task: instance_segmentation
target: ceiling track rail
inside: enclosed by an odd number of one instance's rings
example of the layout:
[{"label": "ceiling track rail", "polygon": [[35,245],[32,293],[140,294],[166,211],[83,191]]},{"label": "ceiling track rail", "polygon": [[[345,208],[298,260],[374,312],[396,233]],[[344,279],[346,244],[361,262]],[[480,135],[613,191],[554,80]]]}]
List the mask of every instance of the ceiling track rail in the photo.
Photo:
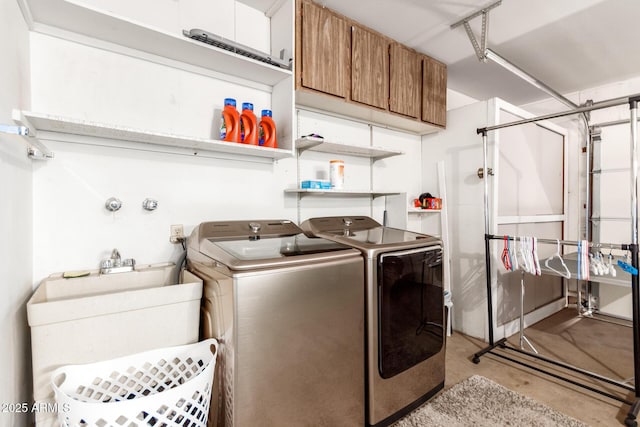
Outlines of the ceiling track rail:
[{"label": "ceiling track rail", "polygon": [[562,95],[540,80],[498,54],[490,49],[485,49],[485,57],[518,77],[551,96],[570,108],[577,108],[580,106]]},{"label": "ceiling track rail", "polygon": [[[481,62],[486,62],[487,60],[485,53],[487,49],[488,38],[487,38],[489,19],[489,11],[502,4],[502,0],[499,0],[477,11],[455,23],[450,26],[451,30],[461,25],[464,26],[466,32],[470,40],[478,58]],[[469,22],[478,16],[482,16],[482,28],[481,41],[479,44],[470,26]]]},{"label": "ceiling track rail", "polygon": [[[460,26],[464,26],[466,32],[477,56],[480,61],[485,63],[490,60],[515,75],[537,88],[543,91],[567,106],[574,109],[579,107],[577,104],[562,95],[540,80],[495,52],[488,48],[489,12],[501,4],[503,0],[499,0],[475,12],[451,25],[450,28],[454,29]],[[479,43],[471,28],[469,22],[480,15],[482,18],[482,27],[481,42]]]}]

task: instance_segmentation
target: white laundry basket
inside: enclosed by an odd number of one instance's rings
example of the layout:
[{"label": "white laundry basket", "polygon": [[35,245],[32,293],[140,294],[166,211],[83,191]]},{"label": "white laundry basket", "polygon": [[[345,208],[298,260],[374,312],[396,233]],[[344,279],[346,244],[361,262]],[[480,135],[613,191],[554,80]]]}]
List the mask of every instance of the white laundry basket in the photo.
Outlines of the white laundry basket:
[{"label": "white laundry basket", "polygon": [[209,411],[218,344],[214,338],[193,344],[163,348],[96,363],[65,366],[55,370],[51,377],[58,411],[58,418],[62,426],[144,426],[148,425],[163,426],[206,426]]}]

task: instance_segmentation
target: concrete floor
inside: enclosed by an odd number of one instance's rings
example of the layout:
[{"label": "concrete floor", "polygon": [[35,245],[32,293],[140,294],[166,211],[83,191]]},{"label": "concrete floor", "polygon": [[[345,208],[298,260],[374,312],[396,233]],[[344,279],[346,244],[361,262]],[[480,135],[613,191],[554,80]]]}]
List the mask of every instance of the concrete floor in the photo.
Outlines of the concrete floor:
[{"label": "concrete floor", "polygon": [[[618,401],[543,374],[491,354],[484,355],[478,365],[472,362],[473,355],[487,345],[481,341],[455,332],[447,341],[446,389],[451,386],[475,374],[484,376],[510,389],[532,398],[593,426],[608,426],[623,425],[630,406]],[[568,308],[526,329],[526,336],[540,354],[622,382],[633,378],[632,330],[629,326],[615,323],[576,316],[575,308]],[[607,385],[580,375],[570,375],[566,371],[541,362],[533,362],[534,366],[539,366],[623,398],[629,401],[634,401],[634,393],[612,385]],[[495,350],[501,354],[520,360],[534,360],[510,350]],[[509,337],[509,343],[519,347],[519,336]]]}]

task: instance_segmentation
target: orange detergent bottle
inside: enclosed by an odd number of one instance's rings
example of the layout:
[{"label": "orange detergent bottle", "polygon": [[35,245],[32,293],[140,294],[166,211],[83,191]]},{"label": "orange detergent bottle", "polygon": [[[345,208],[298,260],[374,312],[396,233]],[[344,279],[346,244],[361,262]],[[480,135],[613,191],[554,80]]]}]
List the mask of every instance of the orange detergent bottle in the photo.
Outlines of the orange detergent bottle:
[{"label": "orange detergent bottle", "polygon": [[260,131],[259,145],[272,148],[277,148],[276,127],[275,123],[272,118],[272,110],[262,110],[261,115],[261,119],[259,127],[260,128],[259,133]]},{"label": "orange detergent bottle", "polygon": [[253,103],[243,103],[242,107],[241,120],[241,134],[240,141],[246,144],[254,145],[258,145],[258,124],[257,119],[253,111]]},{"label": "orange detergent bottle", "polygon": [[240,115],[236,108],[236,100],[232,98],[225,98],[224,103],[224,108],[222,112],[222,117],[220,129],[220,140],[225,141],[240,142]]}]

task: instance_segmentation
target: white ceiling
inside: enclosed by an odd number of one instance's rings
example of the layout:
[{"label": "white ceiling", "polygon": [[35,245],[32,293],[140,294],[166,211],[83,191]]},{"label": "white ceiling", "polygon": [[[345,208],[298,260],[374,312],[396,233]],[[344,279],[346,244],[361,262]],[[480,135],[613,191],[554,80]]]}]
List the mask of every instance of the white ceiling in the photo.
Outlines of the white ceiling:
[{"label": "white ceiling", "polygon": [[[640,0],[503,0],[502,4],[489,12],[488,47],[560,93],[565,94],[640,75],[640,48],[637,28],[640,24]],[[317,0],[318,3],[354,19],[402,43],[442,61],[448,65],[448,88],[480,100],[497,96],[518,105],[550,97],[492,62],[483,63],[479,62],[463,26],[450,29],[450,25],[495,1],[477,0]],[[479,42],[482,19],[478,17],[470,22]]]}]

